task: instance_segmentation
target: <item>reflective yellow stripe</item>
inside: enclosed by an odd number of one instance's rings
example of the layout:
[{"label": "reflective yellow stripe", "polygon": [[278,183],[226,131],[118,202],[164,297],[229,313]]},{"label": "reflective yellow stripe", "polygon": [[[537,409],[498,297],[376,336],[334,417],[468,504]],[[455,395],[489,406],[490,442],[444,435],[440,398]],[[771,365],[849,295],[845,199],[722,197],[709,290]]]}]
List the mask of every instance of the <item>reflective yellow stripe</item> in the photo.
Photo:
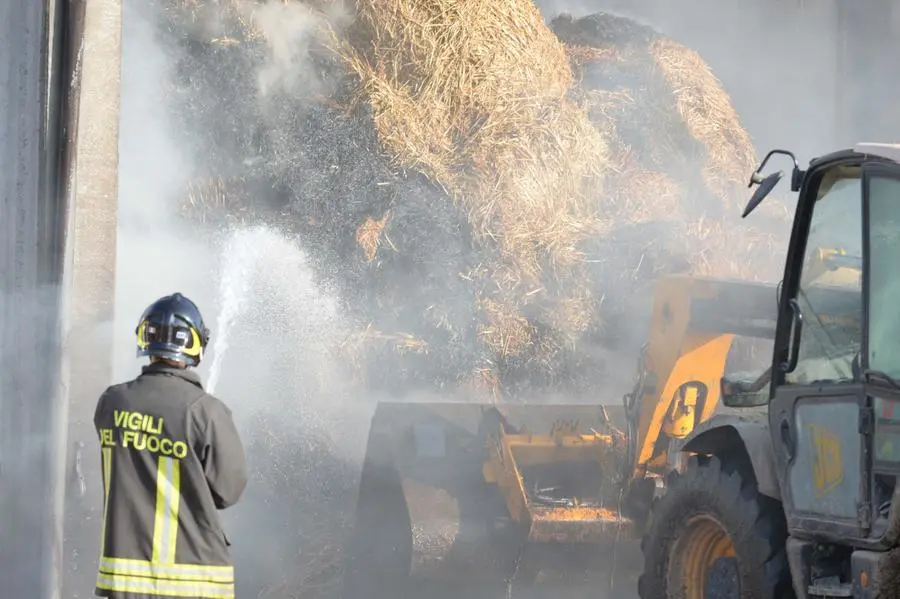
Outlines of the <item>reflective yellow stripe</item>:
[{"label": "reflective yellow stripe", "polygon": [[156,564],[175,564],[175,558],[178,528],[178,516],[180,497],[180,462],[172,458],[160,456],[159,460],[156,487],[156,501],[153,543],[152,562]]},{"label": "reflective yellow stripe", "polygon": [[97,587],[106,590],[127,593],[144,594],[177,597],[193,597],[205,599],[234,599],[234,587],[232,583],[223,584],[166,580],[124,575],[99,573]]},{"label": "reflective yellow stripe", "polygon": [[111,473],[112,447],[103,447],[101,450],[101,455],[103,479],[104,494],[103,513],[101,535],[101,540],[100,555],[102,559],[105,556],[106,524],[110,491]]},{"label": "reflective yellow stripe", "polygon": [[179,581],[192,581],[226,583],[234,583],[234,571],[232,566],[215,566],[184,564],[171,564],[165,565],[142,560],[118,558],[102,558],[100,562],[100,571],[105,574],[118,575],[144,576],[160,579],[169,579]]},{"label": "reflective yellow stripe", "polygon": [[[106,557],[105,551],[101,550],[100,566],[96,585],[98,589],[129,593],[177,597],[196,597],[206,599],[234,599],[234,571],[232,566],[213,566],[175,563],[180,499],[180,462],[174,458],[160,456],[158,465],[152,555],[152,561]],[[104,502],[104,541],[107,506],[109,502],[112,454],[111,448],[103,448],[102,453],[105,495]]]}]

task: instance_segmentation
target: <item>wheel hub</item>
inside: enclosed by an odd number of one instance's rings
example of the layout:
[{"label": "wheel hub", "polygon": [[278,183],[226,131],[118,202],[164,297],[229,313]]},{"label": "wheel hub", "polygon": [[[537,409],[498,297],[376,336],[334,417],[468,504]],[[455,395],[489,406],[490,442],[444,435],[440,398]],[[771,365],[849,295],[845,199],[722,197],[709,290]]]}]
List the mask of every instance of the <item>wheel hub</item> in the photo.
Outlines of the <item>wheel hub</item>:
[{"label": "wheel hub", "polygon": [[739,599],[738,561],[736,557],[719,557],[715,561],[707,576],[705,588],[705,599]]},{"label": "wheel hub", "polygon": [[672,547],[669,556],[667,574],[667,587],[672,596],[682,599],[739,599],[740,595],[739,570],[737,557],[729,535],[721,523],[712,515],[705,514],[690,517]]}]

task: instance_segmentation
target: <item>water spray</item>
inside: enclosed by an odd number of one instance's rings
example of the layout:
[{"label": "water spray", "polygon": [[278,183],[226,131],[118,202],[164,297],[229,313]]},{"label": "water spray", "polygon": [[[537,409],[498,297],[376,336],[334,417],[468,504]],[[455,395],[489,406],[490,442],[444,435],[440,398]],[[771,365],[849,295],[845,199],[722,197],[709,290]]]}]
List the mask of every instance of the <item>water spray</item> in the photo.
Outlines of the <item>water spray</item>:
[{"label": "water spray", "polygon": [[224,248],[219,281],[219,292],[220,306],[212,348],[212,359],[207,387],[209,392],[213,393],[220,377],[223,360],[230,343],[229,334],[239,316],[246,306],[252,277],[259,255],[262,237],[266,234],[266,228],[260,227],[236,230],[230,236]]}]

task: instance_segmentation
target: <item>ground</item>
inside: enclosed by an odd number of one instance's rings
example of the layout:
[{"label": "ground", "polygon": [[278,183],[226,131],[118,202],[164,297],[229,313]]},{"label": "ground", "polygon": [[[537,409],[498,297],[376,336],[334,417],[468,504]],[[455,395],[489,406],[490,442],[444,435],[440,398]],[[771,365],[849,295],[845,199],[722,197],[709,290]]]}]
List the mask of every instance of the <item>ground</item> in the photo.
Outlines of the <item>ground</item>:
[{"label": "ground", "polygon": [[[545,581],[534,588],[524,589],[515,585],[490,588],[468,588],[435,584],[419,584],[408,599],[638,599],[637,590],[637,580],[642,562],[638,540],[622,540],[619,544],[618,563],[613,579],[614,587],[611,591],[609,571],[598,570],[588,577],[576,580],[571,577],[567,579],[555,579],[549,583]],[[395,597],[379,597],[369,596],[361,599],[398,599]]]}]

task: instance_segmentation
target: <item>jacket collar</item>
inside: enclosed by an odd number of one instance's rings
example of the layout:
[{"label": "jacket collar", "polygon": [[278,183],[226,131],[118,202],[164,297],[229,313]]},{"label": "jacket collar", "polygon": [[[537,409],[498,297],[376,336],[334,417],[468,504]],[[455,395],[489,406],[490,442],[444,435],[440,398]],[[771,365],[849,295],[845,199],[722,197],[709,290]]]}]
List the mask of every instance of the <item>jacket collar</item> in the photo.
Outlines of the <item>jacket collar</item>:
[{"label": "jacket collar", "polygon": [[191,369],[187,368],[177,368],[161,362],[156,362],[142,367],[142,376],[147,375],[166,375],[178,377],[199,387],[203,388],[199,375]]}]

